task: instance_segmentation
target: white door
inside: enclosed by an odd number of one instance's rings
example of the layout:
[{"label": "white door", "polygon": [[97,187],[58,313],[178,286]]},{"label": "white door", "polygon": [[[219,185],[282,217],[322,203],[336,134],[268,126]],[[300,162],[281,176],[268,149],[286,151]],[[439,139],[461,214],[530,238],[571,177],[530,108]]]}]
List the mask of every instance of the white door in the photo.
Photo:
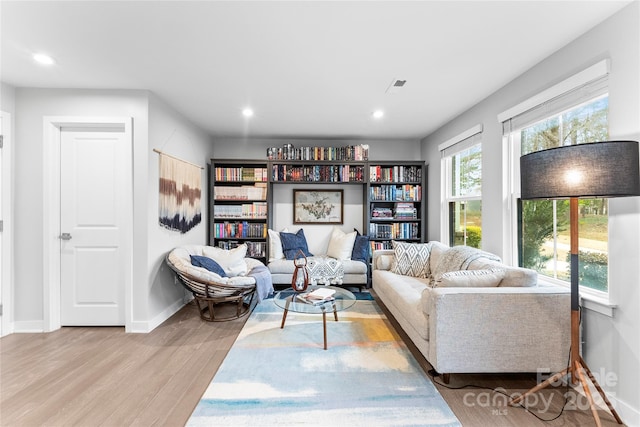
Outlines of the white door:
[{"label": "white door", "polygon": [[[4,255],[3,251],[4,237],[4,222],[0,228],[0,337],[3,337],[3,325],[4,321],[3,317],[4,313],[3,294],[5,291],[4,287],[10,285],[4,283],[3,274]],[[4,176],[5,172],[3,162],[3,147],[0,147],[0,221],[4,221],[5,214],[5,208],[3,205],[3,198]],[[3,135],[3,115],[0,113],[0,135]]]},{"label": "white door", "polygon": [[129,171],[125,166],[128,146],[122,131],[105,129],[93,131],[62,128],[60,143],[60,231],[60,297],[61,307],[60,318],[62,326],[101,326],[125,324],[124,308],[125,270],[126,260],[122,259],[127,245],[125,227],[126,216],[124,198],[128,193],[126,188]]}]

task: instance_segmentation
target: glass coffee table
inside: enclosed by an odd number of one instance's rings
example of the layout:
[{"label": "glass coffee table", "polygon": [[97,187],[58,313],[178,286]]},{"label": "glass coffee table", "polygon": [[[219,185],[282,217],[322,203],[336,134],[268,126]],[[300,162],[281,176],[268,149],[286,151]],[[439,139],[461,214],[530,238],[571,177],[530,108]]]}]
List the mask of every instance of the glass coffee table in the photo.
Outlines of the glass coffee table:
[{"label": "glass coffee table", "polygon": [[327,350],[327,341],[326,316],[327,312],[333,312],[335,321],[338,321],[338,311],[346,310],[355,304],[356,298],[354,294],[348,290],[339,287],[329,286],[309,286],[305,292],[310,292],[320,288],[325,289],[329,289],[335,291],[333,295],[333,300],[327,301],[316,305],[306,302],[301,301],[296,296],[301,293],[296,292],[291,289],[280,291],[274,297],[274,301],[276,305],[284,310],[280,329],[284,328],[287,315],[289,311],[306,314],[322,314],[323,323],[324,349]]}]

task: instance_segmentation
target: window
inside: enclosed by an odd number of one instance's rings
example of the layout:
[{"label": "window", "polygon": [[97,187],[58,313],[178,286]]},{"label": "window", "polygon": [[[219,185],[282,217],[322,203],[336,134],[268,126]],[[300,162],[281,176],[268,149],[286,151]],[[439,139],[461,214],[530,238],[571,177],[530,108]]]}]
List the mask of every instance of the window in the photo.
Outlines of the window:
[{"label": "window", "polygon": [[[510,169],[513,175],[512,198],[516,217],[513,235],[519,265],[537,270],[541,274],[554,280],[570,282],[569,225],[569,200],[547,200],[523,201],[519,199],[519,157],[532,152],[560,146],[608,140],[608,86],[606,76],[583,85],[504,122],[504,134],[510,149]],[[606,199],[579,199],[579,285],[600,293],[608,293],[608,203]],[[551,180],[555,177],[540,177],[540,179]]]},{"label": "window", "polygon": [[443,180],[445,184],[442,221],[443,226],[442,241],[448,241],[450,246],[463,245],[480,248],[482,236],[481,230],[482,160],[481,129],[477,127],[441,145]]}]

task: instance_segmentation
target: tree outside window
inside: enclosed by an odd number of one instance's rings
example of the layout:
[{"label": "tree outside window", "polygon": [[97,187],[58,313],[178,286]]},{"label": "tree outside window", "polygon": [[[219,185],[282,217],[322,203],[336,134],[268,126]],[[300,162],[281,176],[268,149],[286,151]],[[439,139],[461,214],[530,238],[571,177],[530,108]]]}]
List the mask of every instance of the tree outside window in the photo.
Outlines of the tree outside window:
[{"label": "tree outside window", "polygon": [[482,167],[482,155],[481,144],[477,144],[465,150],[452,155],[450,159],[450,171],[448,203],[449,207],[449,229],[451,245],[465,245],[480,248],[482,236],[481,229],[481,203]]},{"label": "tree outside window", "polygon": [[[540,201],[521,201],[520,208],[519,258],[522,266],[537,270],[541,274],[569,282],[570,275],[569,250],[569,202],[565,200],[556,201],[542,200]],[[562,146],[608,140],[608,96],[604,95],[561,113],[545,119],[520,130],[521,155],[536,151]],[[579,279],[580,285],[604,292],[608,292],[608,203],[606,199],[580,199],[579,204],[580,213],[579,230]],[[539,179],[554,179],[554,177],[540,177]]]}]

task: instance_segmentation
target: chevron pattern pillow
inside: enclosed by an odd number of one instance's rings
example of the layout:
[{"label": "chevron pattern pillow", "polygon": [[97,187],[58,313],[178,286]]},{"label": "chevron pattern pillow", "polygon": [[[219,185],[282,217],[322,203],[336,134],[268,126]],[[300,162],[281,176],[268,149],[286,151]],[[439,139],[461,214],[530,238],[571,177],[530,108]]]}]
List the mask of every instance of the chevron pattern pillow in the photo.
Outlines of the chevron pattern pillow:
[{"label": "chevron pattern pillow", "polygon": [[395,257],[390,271],[397,274],[421,278],[426,278],[430,276],[429,260],[431,249],[431,243],[423,243],[423,244],[392,241]]}]

